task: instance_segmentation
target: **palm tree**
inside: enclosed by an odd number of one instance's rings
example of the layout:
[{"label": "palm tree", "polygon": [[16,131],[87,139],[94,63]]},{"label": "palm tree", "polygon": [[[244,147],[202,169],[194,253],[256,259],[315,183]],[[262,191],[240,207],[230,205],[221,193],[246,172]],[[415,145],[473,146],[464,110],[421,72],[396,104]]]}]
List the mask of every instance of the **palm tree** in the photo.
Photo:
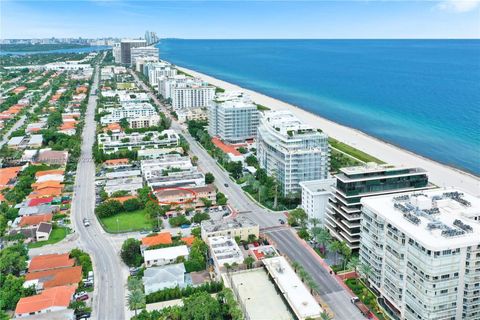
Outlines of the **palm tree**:
[{"label": "palm tree", "polygon": [[349,260],[351,256],[352,252],[352,250],[347,244],[344,240],[340,244],[340,252],[342,253],[343,257],[343,262],[342,260],[343,268],[344,269],[345,269],[345,265]]},{"label": "palm tree", "polygon": [[133,292],[133,291],[137,290],[141,290],[143,286],[142,281],[139,279],[135,277],[131,277],[128,279],[127,286],[128,290]]},{"label": "palm tree", "polygon": [[347,268],[352,270],[357,271],[357,267],[359,266],[359,258],[355,256],[351,257],[347,264]]},{"label": "palm tree", "polygon": [[238,263],[237,262],[233,262],[231,265],[232,269],[236,270],[238,266]]},{"label": "palm tree", "polygon": [[309,275],[303,268],[301,269],[300,269],[298,273],[303,283],[305,280]]},{"label": "palm tree", "polygon": [[142,308],[145,304],[145,297],[144,293],[140,290],[138,289],[131,292],[128,296],[128,301],[129,309],[134,311],[135,312],[135,316],[137,316],[137,309]]},{"label": "palm tree", "polygon": [[320,319],[323,320],[330,320],[332,319],[330,315],[325,311],[323,311],[320,315]]},{"label": "palm tree", "polygon": [[255,261],[255,259],[251,256],[247,256],[244,260],[244,264],[246,265],[248,269],[252,268],[253,264]]},{"label": "palm tree", "polygon": [[296,270],[301,268],[301,266],[297,261],[293,261],[292,260],[291,265],[294,269],[296,273],[298,271]]},{"label": "palm tree", "polygon": [[312,229],[312,230],[317,227],[317,225],[321,224],[320,223],[320,219],[316,218],[310,218],[309,221],[312,226],[313,226]]},{"label": "palm tree", "polygon": [[310,278],[307,283],[310,288],[310,292],[313,296],[313,292],[317,292],[319,288],[318,284],[312,279]]},{"label": "palm tree", "polygon": [[329,251],[335,254],[334,262],[335,266],[337,264],[338,254],[338,253],[341,249],[341,242],[339,241],[334,241],[329,243],[328,248]]},{"label": "palm tree", "polygon": [[363,263],[360,263],[358,268],[359,268],[360,273],[362,278],[365,277],[366,282],[368,285],[370,275],[371,275],[373,271],[371,266],[367,264]]},{"label": "palm tree", "polygon": [[315,235],[315,239],[321,246],[324,252],[327,245],[327,244],[331,242],[332,238],[330,234],[325,228],[321,228]]},{"label": "palm tree", "polygon": [[232,269],[232,265],[228,264],[230,263],[226,263],[225,262],[224,267],[227,271],[227,274],[229,274],[231,269]]}]

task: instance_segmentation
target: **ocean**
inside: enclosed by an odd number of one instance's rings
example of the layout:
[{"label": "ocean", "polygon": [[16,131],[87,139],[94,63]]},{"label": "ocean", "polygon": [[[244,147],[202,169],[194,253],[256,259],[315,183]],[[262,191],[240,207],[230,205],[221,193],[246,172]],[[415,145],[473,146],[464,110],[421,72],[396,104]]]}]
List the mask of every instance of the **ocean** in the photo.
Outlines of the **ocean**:
[{"label": "ocean", "polygon": [[194,40],[166,39],[159,43],[160,57],[165,60],[262,93],[295,105],[338,123],[358,129],[368,134],[434,160],[480,175],[480,40]]}]

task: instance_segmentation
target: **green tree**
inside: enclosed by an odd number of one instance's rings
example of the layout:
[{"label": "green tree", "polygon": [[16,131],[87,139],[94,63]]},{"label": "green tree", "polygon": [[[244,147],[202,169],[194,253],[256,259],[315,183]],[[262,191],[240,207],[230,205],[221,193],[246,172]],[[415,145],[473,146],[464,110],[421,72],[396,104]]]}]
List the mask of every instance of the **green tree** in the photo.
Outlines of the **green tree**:
[{"label": "green tree", "polygon": [[183,303],[184,305],[182,309],[181,316],[182,319],[197,320],[203,320],[207,319],[212,320],[218,320],[222,319],[221,311],[221,307],[219,303],[216,299],[212,297],[206,292],[200,292],[192,295],[186,298],[183,298]]},{"label": "green tree", "polygon": [[367,283],[369,282],[369,278],[371,275],[373,271],[372,267],[369,265],[364,263],[360,263],[358,267],[359,272],[361,277],[365,279]]},{"label": "green tree", "polygon": [[215,180],[215,178],[213,174],[209,172],[208,171],[205,175],[205,182],[206,184],[210,184],[214,182]]},{"label": "green tree", "polygon": [[127,282],[127,287],[129,291],[142,290],[143,290],[143,285],[142,281],[138,278],[134,277],[130,277]]},{"label": "green tree", "polygon": [[218,205],[222,206],[227,204],[227,199],[225,195],[221,192],[217,192],[216,197],[216,201],[217,205]]},{"label": "green tree", "polygon": [[145,295],[141,290],[137,289],[129,293],[128,297],[128,301],[129,309],[134,311],[135,312],[135,316],[137,316],[137,310],[144,307],[145,303]]},{"label": "green tree", "polygon": [[140,241],[137,241],[139,240],[133,238],[129,238],[123,243],[121,251],[121,257],[125,264],[130,267],[137,267],[141,265],[142,261],[142,257],[140,247]]},{"label": "green tree", "polygon": [[0,272],[2,275],[7,274],[12,274],[18,276],[21,272],[27,268],[27,250],[23,244],[20,243],[15,245],[8,247],[0,251]]},{"label": "green tree", "polygon": [[136,198],[131,198],[133,199],[129,199],[124,202],[123,205],[125,211],[130,212],[141,209],[143,206],[141,202]]},{"label": "green tree", "polygon": [[23,287],[24,279],[20,277],[17,277],[11,274],[8,274],[5,276],[2,275],[2,280],[0,283],[0,310],[13,310],[19,300],[24,294],[26,290]]},{"label": "green tree", "polygon": [[338,258],[338,254],[340,251],[342,247],[342,245],[340,241],[335,240],[331,242],[330,242],[328,246],[328,250],[333,253],[334,253],[334,263],[336,266]]},{"label": "green tree", "polygon": [[253,265],[255,261],[255,259],[251,256],[250,255],[248,256],[244,259],[244,263],[247,267],[248,269],[252,268]]},{"label": "green tree", "polygon": [[347,268],[351,270],[357,271],[357,267],[359,266],[359,258],[356,256],[352,256],[354,257],[351,257],[347,264]]},{"label": "green tree", "polygon": [[122,118],[121,120],[120,118],[119,125],[120,125],[122,129],[126,129],[129,128],[129,123],[127,119],[126,118]]},{"label": "green tree", "polygon": [[325,311],[323,311],[320,315],[320,319],[323,320],[332,320],[332,317]]},{"label": "green tree", "polygon": [[327,229],[323,228],[320,228],[314,235],[315,240],[319,243],[323,251],[325,251],[326,246],[332,241],[332,238],[330,234]]},{"label": "green tree", "polygon": [[288,223],[293,227],[298,226],[302,226],[300,227],[305,228],[308,217],[304,210],[300,208],[298,208],[289,212]]}]

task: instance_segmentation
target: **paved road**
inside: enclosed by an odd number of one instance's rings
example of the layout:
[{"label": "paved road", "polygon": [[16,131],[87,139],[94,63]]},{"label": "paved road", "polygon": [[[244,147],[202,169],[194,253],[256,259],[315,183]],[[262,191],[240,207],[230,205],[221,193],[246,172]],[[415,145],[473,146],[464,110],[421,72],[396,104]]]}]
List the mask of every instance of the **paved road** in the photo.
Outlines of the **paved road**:
[{"label": "paved road", "polygon": [[319,262],[317,257],[311,254],[302,242],[298,241],[297,237],[293,233],[292,229],[284,229],[270,230],[266,232],[274,241],[280,252],[288,256],[292,261],[296,261],[301,264],[308,273],[309,273],[319,286],[319,294],[322,299],[329,307],[333,311],[336,320],[350,320],[365,319],[359,312],[354,305],[351,304],[349,300],[351,296],[346,289],[341,286],[328,272]]},{"label": "paved road", "polygon": [[27,114],[23,115],[21,117],[10,129],[10,130],[6,132],[3,136],[1,141],[0,142],[0,148],[2,148],[4,144],[8,142],[11,134],[16,130],[22,126],[25,122],[27,115],[32,113],[36,106],[41,103],[50,95],[51,91],[52,90],[48,90],[41,98],[36,104],[30,107]]},{"label": "paved road", "polygon": [[[324,302],[328,304],[330,308],[335,314],[335,320],[351,320],[364,319],[359,312],[349,301],[350,294],[319,264],[316,255],[312,254],[296,236],[292,232],[292,228],[282,228],[270,230],[263,230],[273,238],[281,252],[302,264],[307,272],[309,272],[321,289],[320,295]],[[286,217],[282,213],[274,212],[261,207],[248,197],[244,192],[215,161],[188,132],[185,128],[172,118],[172,129],[181,132],[190,145],[190,153],[198,157],[198,166],[205,172],[211,172],[215,177],[215,183],[219,190],[227,195],[230,204],[238,211],[240,215],[246,215],[261,226],[263,228],[281,226],[278,219]],[[150,97],[156,101],[158,105],[162,105],[163,112],[168,116],[169,112],[151,92],[149,88],[132,72],[136,80],[145,91],[149,92]],[[228,183],[228,187],[224,186]]]},{"label": "paved road", "polygon": [[[92,94],[88,101],[81,151],[81,157],[78,164],[72,207],[72,221],[79,238],[78,242],[80,247],[91,254],[93,261],[95,277],[95,288],[93,302],[93,317],[100,320],[117,319],[125,319],[125,300],[124,281],[126,269],[109,238],[105,234],[94,215],[95,191],[94,185],[95,165],[92,159],[92,148],[95,138],[95,123],[94,118],[97,96]],[[95,92],[98,87],[99,77],[99,71],[97,65],[91,92]],[[91,227],[83,227],[83,218],[90,218]]]},{"label": "paved road", "polygon": [[[215,184],[219,190],[227,196],[229,200],[229,204],[240,214],[247,216],[260,225],[260,227],[270,227],[280,225],[278,218],[285,218],[284,213],[273,212],[260,206],[250,199],[241,188],[241,187],[232,180],[227,172],[220,167],[217,163],[197,141],[189,134],[187,130],[173,118],[171,128],[178,132],[181,132],[184,137],[190,145],[190,154],[194,155],[198,157],[198,167],[204,172],[211,172],[215,177]],[[165,106],[151,92],[150,88],[141,81],[133,71],[132,74],[137,82],[144,90],[148,92],[150,96],[158,105],[162,106],[162,110],[167,116],[169,113]],[[225,186],[227,183],[228,187]]]}]

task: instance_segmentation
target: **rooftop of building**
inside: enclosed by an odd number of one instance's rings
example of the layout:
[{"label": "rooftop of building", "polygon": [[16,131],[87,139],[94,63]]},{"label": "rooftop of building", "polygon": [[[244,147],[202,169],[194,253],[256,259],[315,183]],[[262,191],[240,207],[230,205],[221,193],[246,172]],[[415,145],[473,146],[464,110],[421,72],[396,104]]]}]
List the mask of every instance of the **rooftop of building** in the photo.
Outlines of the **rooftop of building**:
[{"label": "rooftop of building", "polygon": [[238,293],[240,299],[244,303],[246,312],[250,319],[265,319],[288,320],[293,319],[293,315],[289,312],[288,308],[283,301],[281,297],[277,292],[275,286],[270,280],[264,269],[260,268],[243,272],[236,272],[230,274],[232,285]]},{"label": "rooftop of building", "polygon": [[75,260],[70,258],[68,253],[63,254],[49,254],[36,256],[32,258],[29,264],[29,269],[28,267],[29,272],[33,272],[38,271],[59,268],[70,267],[74,265]]},{"label": "rooftop of building", "polygon": [[212,140],[213,144],[224,152],[227,153],[229,153],[235,156],[241,156],[242,154],[237,150],[235,146],[228,144],[224,143],[222,140],[217,137],[212,137],[211,142]]},{"label": "rooftop of building", "polygon": [[25,275],[25,281],[37,280],[43,283],[43,288],[48,288],[66,285],[77,284],[82,280],[82,266],[75,266],[73,267],[61,268],[41,271],[35,272],[30,272]]},{"label": "rooftop of building", "polygon": [[322,312],[322,309],[290,265],[284,257],[280,256],[278,257],[269,258],[263,260],[264,264],[292,309],[299,319],[312,318],[318,318]]},{"label": "rooftop of building", "polygon": [[33,225],[37,225],[41,223],[42,222],[48,222],[52,221],[53,216],[50,212],[49,214],[36,215],[32,216],[26,216],[22,217],[19,224],[21,227]]},{"label": "rooftop of building", "polygon": [[152,236],[148,236],[141,239],[142,245],[148,247],[163,244],[172,244],[172,237],[170,232],[162,232]]},{"label": "rooftop of building", "polygon": [[423,191],[364,198],[361,201],[365,208],[374,210],[376,214],[384,219],[409,237],[414,239],[425,247],[434,250],[440,250],[446,248],[455,248],[480,244],[480,199],[457,189],[434,189]]},{"label": "rooftop of building", "polygon": [[259,225],[255,223],[247,217],[243,216],[239,216],[239,217],[231,219],[225,220],[205,220],[201,222],[201,227],[203,231],[209,232],[213,232],[232,229],[239,228],[247,228],[258,227]]},{"label": "rooftop of building", "polygon": [[53,307],[62,307],[67,308],[76,289],[76,286],[59,286],[55,287],[46,289],[37,295],[21,298],[18,302],[15,310],[15,314],[26,314],[33,313],[47,309]]},{"label": "rooftop of building", "polygon": [[174,259],[179,256],[186,256],[189,254],[188,247],[185,245],[179,245],[181,246],[177,246],[157,249],[149,250],[145,250],[144,253],[144,257],[145,261],[150,261],[160,259],[165,259],[167,260]]},{"label": "rooftop of building", "polygon": [[181,197],[179,196],[193,197],[197,198],[197,194],[206,193],[211,193],[216,191],[216,188],[212,185],[205,185],[205,186],[186,188],[166,188],[155,191],[155,193],[156,197],[160,199],[166,197],[175,197],[173,196]]},{"label": "rooftop of building", "polygon": [[208,238],[208,244],[210,248],[210,251],[218,263],[218,264],[222,266],[226,263],[230,264],[235,262],[238,263],[243,263],[243,255],[241,250],[235,241],[232,237],[220,236]]},{"label": "rooftop of building", "polygon": [[275,110],[273,111],[265,111],[262,116],[262,122],[271,129],[286,137],[294,137],[299,135],[312,134],[322,134],[318,130],[307,124],[298,119],[292,112],[285,110]]},{"label": "rooftop of building", "polygon": [[307,190],[311,193],[319,193],[330,192],[331,188],[331,186],[335,185],[336,179],[334,178],[326,178],[328,179],[313,180],[307,181],[303,181],[299,183],[302,188]]},{"label": "rooftop of building", "polygon": [[380,177],[386,177],[399,175],[406,174],[410,175],[419,174],[427,174],[426,170],[421,168],[402,166],[397,166],[386,164],[379,164],[372,162],[360,166],[356,166],[340,168],[340,173],[335,176],[345,182],[361,180],[377,179]]}]

